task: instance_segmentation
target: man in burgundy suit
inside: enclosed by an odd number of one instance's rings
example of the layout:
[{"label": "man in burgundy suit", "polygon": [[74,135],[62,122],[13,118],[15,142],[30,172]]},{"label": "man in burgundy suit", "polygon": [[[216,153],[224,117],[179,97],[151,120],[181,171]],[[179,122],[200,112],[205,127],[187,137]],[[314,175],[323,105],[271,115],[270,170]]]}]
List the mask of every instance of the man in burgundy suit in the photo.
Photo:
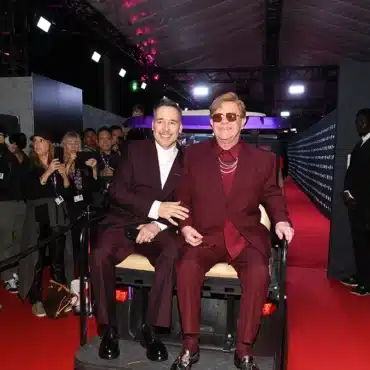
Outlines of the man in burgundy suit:
[{"label": "man in burgundy suit", "polygon": [[114,177],[109,193],[111,206],[105,219],[99,227],[96,247],[91,253],[91,275],[93,288],[96,299],[96,316],[98,324],[103,335],[99,350],[100,358],[113,359],[119,357],[119,347],[116,323],[115,298],[115,266],[131,254],[135,252],[145,255],[155,267],[155,275],[150,294],[146,320],[141,329],[142,343],[147,349],[147,358],[153,361],[164,361],[169,357],[164,345],[156,336],[155,327],[169,327],[171,322],[173,286],[175,282],[175,265],[179,257],[180,248],[173,225],[177,225],[176,219],[185,219],[188,215],[188,210],[174,201],[179,180],[182,173],[182,152],[176,145],[178,136],[181,130],[181,111],[176,103],[164,99],[154,111],[153,130],[155,141],[141,140],[129,144]]},{"label": "man in burgundy suit", "polygon": [[268,290],[269,278],[269,259],[271,243],[269,231],[260,223],[259,203],[264,205],[274,225],[279,239],[284,237],[290,242],[294,234],[289,221],[286,203],[276,179],[276,159],[272,153],[251,147],[240,139],[240,133],[246,122],[246,111],[244,103],[233,93],[228,93],[215,99],[210,108],[212,129],[216,138],[188,147],[185,152],[184,174],[178,190],[178,199],[184,207],[189,208],[189,217],[179,224],[185,241],[185,251],[177,267],[177,288],[184,340],[183,348],[170,370],[189,370],[199,359],[200,306],[201,290],[206,272],[216,264],[222,262],[228,262],[237,270],[242,290],[236,349],[234,364],[238,369],[249,370],[258,370],[251,353],[251,347],[254,341],[259,327],[261,314]]}]

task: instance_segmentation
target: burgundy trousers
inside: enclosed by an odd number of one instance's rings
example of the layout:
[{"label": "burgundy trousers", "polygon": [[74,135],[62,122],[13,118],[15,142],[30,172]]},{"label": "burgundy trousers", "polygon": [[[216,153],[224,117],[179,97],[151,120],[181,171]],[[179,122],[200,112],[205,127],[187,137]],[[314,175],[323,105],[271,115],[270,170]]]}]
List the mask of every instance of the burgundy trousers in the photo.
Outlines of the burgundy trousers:
[{"label": "burgundy trousers", "polygon": [[[249,346],[253,343],[259,329],[263,306],[266,300],[270,278],[269,273],[269,262],[268,257],[264,255],[249,245],[243,249],[237,257],[230,262],[237,272],[241,286],[240,312],[237,333],[237,341]],[[186,249],[182,258],[177,265],[177,290],[183,330],[184,335],[199,336],[200,330],[200,321],[201,291],[206,273],[217,263],[228,262],[230,259],[225,246],[216,246],[207,248],[185,246]]]},{"label": "burgundy trousers", "polygon": [[180,249],[181,245],[178,241],[177,235],[167,230],[161,231],[151,243],[137,244],[125,237],[124,227],[116,224],[114,225],[103,225],[99,227],[96,246],[92,251],[90,256],[91,278],[96,307],[96,316],[98,325],[109,325],[116,326],[116,302],[115,297],[116,283],[115,266],[121,262],[132,253],[138,253],[146,256],[155,268],[155,274],[150,292],[147,313],[147,323],[157,326],[166,327],[170,327],[172,314],[172,301],[173,289],[175,282],[175,267],[180,255]]}]

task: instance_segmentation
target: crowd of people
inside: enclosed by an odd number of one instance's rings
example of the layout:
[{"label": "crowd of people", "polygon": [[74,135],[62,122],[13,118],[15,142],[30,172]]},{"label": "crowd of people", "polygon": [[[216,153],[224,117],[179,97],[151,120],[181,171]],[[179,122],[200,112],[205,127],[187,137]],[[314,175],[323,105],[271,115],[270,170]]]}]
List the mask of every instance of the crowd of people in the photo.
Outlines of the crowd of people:
[{"label": "crowd of people", "polygon": [[[24,135],[1,135],[0,174],[0,233],[6,236],[1,246],[0,260],[16,254],[43,240],[76,220],[87,204],[96,204],[105,210],[105,217],[98,225],[91,250],[90,263],[95,313],[101,337],[99,356],[109,361],[120,356],[115,307],[115,266],[134,252],[145,255],[156,269],[150,294],[146,319],[141,328],[141,343],[146,349],[146,357],[152,361],[168,360],[168,350],[157,335],[158,327],[171,327],[173,289],[176,282],[184,343],[179,355],[171,366],[171,370],[188,370],[199,360],[200,312],[201,290],[205,274],[215,263],[228,262],[238,273],[242,289],[238,335],[234,360],[235,367],[244,370],[259,370],[251,351],[260,324],[261,312],[268,291],[271,234],[260,222],[259,204],[264,205],[273,223],[277,236],[291,241],[294,233],[288,214],[283,193],[277,179],[278,168],[276,158],[272,153],[249,146],[239,137],[247,119],[245,105],[233,92],[216,98],[210,108],[210,121],[215,137],[184,149],[179,144],[179,136],[182,130],[182,111],[175,102],[164,98],[153,110],[153,140],[124,140],[124,132],[121,127],[100,128],[97,132],[87,128],[81,137],[77,132],[66,132],[59,147],[53,147],[50,133],[36,130],[31,139],[32,144],[29,156],[24,155],[25,141]],[[34,315],[43,318],[46,314],[42,299],[43,285],[42,273],[46,266],[48,255],[52,279],[62,285],[70,284],[79,275],[75,268],[78,256],[80,230],[76,228],[24,258],[17,266],[4,272],[5,287],[11,293],[19,293],[22,299],[29,299]],[[65,309],[79,311],[79,299]]]},{"label": "crowd of people", "polygon": [[[50,237],[52,233],[74,222],[90,203],[103,208],[107,202],[107,191],[119,162],[124,142],[124,130],[119,126],[101,127],[97,132],[90,128],[86,129],[81,136],[76,132],[67,132],[57,147],[53,141],[52,132],[37,130],[31,138],[31,146],[27,156],[27,137],[23,134],[12,134],[0,133],[0,234],[2,238],[0,260],[9,258]],[[75,227],[64,237],[59,238],[54,242],[20,260],[18,264],[2,272],[1,277],[8,293],[18,294],[24,299],[28,298],[32,305],[32,312],[39,317],[46,316],[42,301],[43,281],[43,269],[50,263],[51,269],[51,279],[64,285],[78,277],[77,264],[81,228]],[[77,299],[73,308],[79,311],[79,303]]]}]

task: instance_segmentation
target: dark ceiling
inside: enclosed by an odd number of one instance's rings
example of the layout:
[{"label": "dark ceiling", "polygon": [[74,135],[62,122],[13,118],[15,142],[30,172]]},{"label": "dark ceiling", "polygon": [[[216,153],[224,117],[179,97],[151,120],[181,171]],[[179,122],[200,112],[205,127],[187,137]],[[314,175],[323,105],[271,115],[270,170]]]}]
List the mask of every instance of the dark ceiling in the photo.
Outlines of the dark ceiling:
[{"label": "dark ceiling", "polygon": [[247,2],[235,0],[88,0],[92,5],[106,16],[109,20],[115,26],[135,44],[140,44],[150,38],[155,39],[156,59],[160,67],[179,68],[226,68],[259,66],[263,65],[263,58],[267,3],[275,4],[282,3],[279,63],[284,66],[311,66],[337,64],[344,58],[349,58],[364,61],[370,60],[370,2],[366,0],[352,0],[351,2],[343,0],[286,0],[282,1],[266,0],[252,0]]},{"label": "dark ceiling", "polygon": [[[286,91],[287,84],[294,80],[281,78],[281,67],[307,67],[331,65],[337,65],[346,58],[364,61],[370,61],[370,2],[366,0],[355,0],[350,2],[342,0],[252,0],[247,2],[235,0],[88,0],[98,10],[134,44],[153,56],[156,63],[161,67],[173,70],[173,76],[182,78],[182,82],[191,86],[202,78],[208,81],[214,93],[236,88],[247,99],[263,101],[267,110],[274,113],[283,107],[299,111],[308,110],[319,111],[325,114],[327,109],[332,109],[336,98],[336,89],[335,78],[327,79],[324,72],[321,79],[304,79],[308,92],[300,102],[287,96]],[[245,77],[240,74],[229,83],[219,74],[205,74],[198,69],[234,69],[239,67],[244,68],[254,67],[261,72],[257,83],[250,78],[251,72],[246,71]],[[177,73],[179,69],[197,69],[191,77],[187,79]],[[215,77],[218,82],[211,81],[211,77]],[[306,69],[309,76],[312,70]]]},{"label": "dark ceiling", "polygon": [[[138,66],[139,70],[135,76],[128,76],[126,80],[144,75],[149,75],[148,89],[157,90],[164,86],[172,88],[188,102],[192,101],[193,105],[207,106],[209,101],[194,101],[191,95],[191,89],[196,83],[205,82],[211,89],[212,94],[209,99],[219,93],[232,90],[238,92],[252,110],[263,110],[268,114],[278,114],[280,110],[289,109],[295,116],[310,113],[317,115],[326,114],[336,106],[336,94],[337,66],[345,58],[370,62],[370,0],[364,0],[305,0],[138,0],[32,0],[39,5],[33,17],[44,14],[54,20],[54,34],[64,35],[64,46],[57,46],[55,39],[37,39],[38,54],[45,60],[52,47],[61,49],[68,47],[78,49],[74,53],[75,62],[70,63],[69,72],[82,75],[73,65],[79,59],[86,58],[89,64],[88,55],[96,45],[116,63],[115,68],[122,65],[130,72]],[[303,97],[292,97],[287,94],[287,86],[293,82],[305,83],[306,91]],[[95,73],[103,75],[102,71],[81,64],[80,68],[88,68],[91,75]],[[155,83],[149,79],[159,73],[161,79]],[[102,90],[102,81],[96,90]],[[53,44],[46,47],[44,41]],[[13,0],[5,0],[7,4]]]}]

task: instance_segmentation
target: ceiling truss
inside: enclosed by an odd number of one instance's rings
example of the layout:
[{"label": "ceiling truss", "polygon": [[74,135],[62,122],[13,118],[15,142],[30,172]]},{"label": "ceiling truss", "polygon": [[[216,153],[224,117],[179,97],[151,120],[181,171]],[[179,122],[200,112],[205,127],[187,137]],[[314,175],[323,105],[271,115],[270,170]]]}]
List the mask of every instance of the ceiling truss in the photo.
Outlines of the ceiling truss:
[{"label": "ceiling truss", "polygon": [[[251,67],[249,68],[237,68],[215,69],[159,69],[161,68],[150,69],[150,76],[160,75],[161,81],[168,83],[175,81],[188,84],[202,83],[217,84],[227,83],[231,84],[236,83],[241,83],[262,82],[264,75],[264,67]],[[281,67],[276,69],[276,82],[318,82],[322,81],[327,82],[336,80],[338,76],[338,66],[310,66],[306,67]]]}]

